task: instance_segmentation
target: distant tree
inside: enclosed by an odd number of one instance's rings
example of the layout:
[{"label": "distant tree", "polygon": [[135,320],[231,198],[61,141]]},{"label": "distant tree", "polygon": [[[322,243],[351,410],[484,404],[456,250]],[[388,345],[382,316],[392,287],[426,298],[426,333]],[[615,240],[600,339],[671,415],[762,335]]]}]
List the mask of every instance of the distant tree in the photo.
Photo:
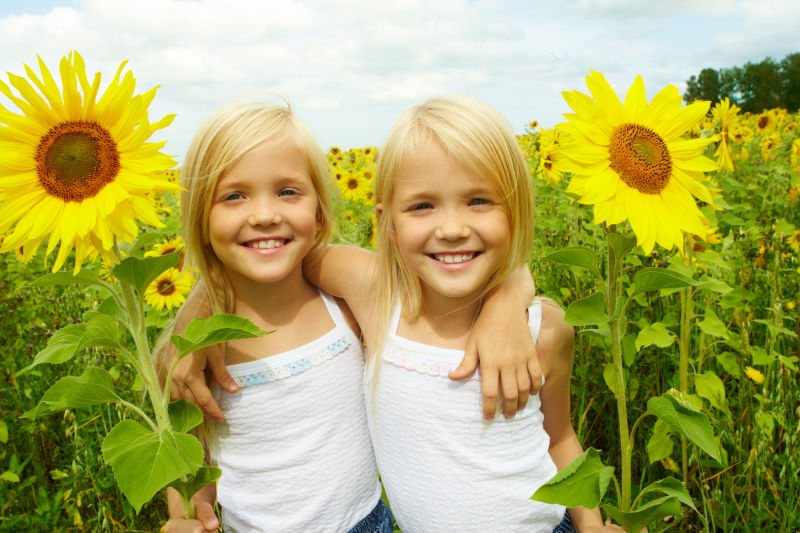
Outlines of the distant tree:
[{"label": "distant tree", "polygon": [[720,101],[720,82],[718,72],[711,68],[704,68],[697,77],[691,76],[687,83],[687,89],[684,95],[684,100],[688,103],[698,100],[707,100],[716,103]]},{"label": "distant tree", "polygon": [[721,100],[727,97],[734,103],[738,104],[741,99],[736,80],[739,72],[742,70],[738,67],[720,69],[718,73],[719,83],[719,99]]},{"label": "distant tree", "polygon": [[800,110],[800,53],[795,53],[786,56],[781,62],[780,67],[780,72],[783,84],[783,102],[785,107],[788,111],[793,112]]},{"label": "distant tree", "polygon": [[737,74],[737,87],[741,95],[740,105],[743,111],[748,111],[757,113],[767,109],[784,106],[782,97],[784,92],[779,65],[768,57],[758,64],[748,62]]}]

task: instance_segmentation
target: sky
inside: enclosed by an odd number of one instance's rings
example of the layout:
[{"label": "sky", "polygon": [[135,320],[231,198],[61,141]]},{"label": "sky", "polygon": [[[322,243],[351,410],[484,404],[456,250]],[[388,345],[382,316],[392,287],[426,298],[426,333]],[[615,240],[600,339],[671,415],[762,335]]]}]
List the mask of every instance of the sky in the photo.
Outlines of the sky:
[{"label": "sky", "polygon": [[[311,128],[324,148],[380,146],[393,123],[405,109],[430,97],[449,93],[464,94],[483,100],[503,113],[518,134],[533,120],[551,128],[570,110],[560,93],[568,89],[586,92],[585,77],[591,69],[603,73],[622,98],[637,74],[644,78],[648,99],[669,83],[684,91],[686,80],[704,68],[728,68],[770,57],[777,61],[800,50],[800,1],[677,0],[656,3],[637,0],[568,0],[556,2],[533,0],[342,0],[135,0],[0,0],[0,73],[25,75],[25,64],[36,69],[38,53],[56,76],[60,58],[75,49],[83,56],[90,77],[99,71],[107,83],[124,59],[137,81],[136,93],[160,86],[148,113],[152,122],[171,112],[177,114],[173,124],[152,139],[168,141],[163,151],[181,160],[193,134],[207,116],[224,105],[239,99],[287,99],[298,116]],[[15,107],[1,94],[0,103],[11,110]]]}]

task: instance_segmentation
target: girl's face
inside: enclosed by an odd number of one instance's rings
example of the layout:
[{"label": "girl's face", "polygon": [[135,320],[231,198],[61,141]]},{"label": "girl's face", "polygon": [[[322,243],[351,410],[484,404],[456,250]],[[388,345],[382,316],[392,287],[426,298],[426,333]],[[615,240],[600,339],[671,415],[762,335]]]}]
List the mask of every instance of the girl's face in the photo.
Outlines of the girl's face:
[{"label": "girl's face", "polygon": [[284,140],[267,140],[246,153],[219,178],[213,196],[208,220],[210,244],[234,286],[247,282],[271,283],[283,280],[290,274],[301,272],[302,260],[312,247],[315,236],[320,227],[317,197],[306,158],[292,143]]},{"label": "girl's face", "polygon": [[435,141],[403,162],[396,176],[390,215],[393,226],[390,235],[406,265],[420,280],[424,305],[435,298],[448,304],[468,304],[477,300],[492,276],[507,259],[510,246],[510,226],[497,192],[487,181],[458,163]]}]

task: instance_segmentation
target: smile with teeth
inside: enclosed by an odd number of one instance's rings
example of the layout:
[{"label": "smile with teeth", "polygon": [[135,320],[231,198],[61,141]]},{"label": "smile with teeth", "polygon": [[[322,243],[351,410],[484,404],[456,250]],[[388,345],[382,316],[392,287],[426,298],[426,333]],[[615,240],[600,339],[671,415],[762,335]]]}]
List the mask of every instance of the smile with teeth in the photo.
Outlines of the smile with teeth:
[{"label": "smile with teeth", "polygon": [[471,260],[477,255],[474,251],[469,253],[451,254],[432,254],[432,257],[438,261],[448,264],[456,264],[466,262]]},{"label": "smile with teeth", "polygon": [[244,246],[252,248],[262,249],[266,249],[277,248],[284,245],[286,243],[286,239],[267,239],[263,240],[251,241],[244,243]]}]

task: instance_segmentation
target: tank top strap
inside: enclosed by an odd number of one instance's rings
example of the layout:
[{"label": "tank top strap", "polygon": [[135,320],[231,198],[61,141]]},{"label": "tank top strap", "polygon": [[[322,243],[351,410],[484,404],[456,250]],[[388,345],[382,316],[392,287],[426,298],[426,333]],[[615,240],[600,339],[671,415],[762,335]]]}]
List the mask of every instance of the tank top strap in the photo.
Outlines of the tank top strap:
[{"label": "tank top strap", "polygon": [[345,318],[339,305],[334,297],[320,290],[320,294],[325,304],[329,314],[337,327],[344,328],[345,331],[351,331],[351,329]]},{"label": "tank top strap", "polygon": [[528,307],[528,324],[531,331],[534,342],[536,342],[541,329],[542,317],[542,302],[537,300]]},{"label": "tank top strap", "polygon": [[389,323],[388,332],[389,337],[395,337],[398,329],[401,312],[401,307],[399,302],[395,302],[392,313]]}]

